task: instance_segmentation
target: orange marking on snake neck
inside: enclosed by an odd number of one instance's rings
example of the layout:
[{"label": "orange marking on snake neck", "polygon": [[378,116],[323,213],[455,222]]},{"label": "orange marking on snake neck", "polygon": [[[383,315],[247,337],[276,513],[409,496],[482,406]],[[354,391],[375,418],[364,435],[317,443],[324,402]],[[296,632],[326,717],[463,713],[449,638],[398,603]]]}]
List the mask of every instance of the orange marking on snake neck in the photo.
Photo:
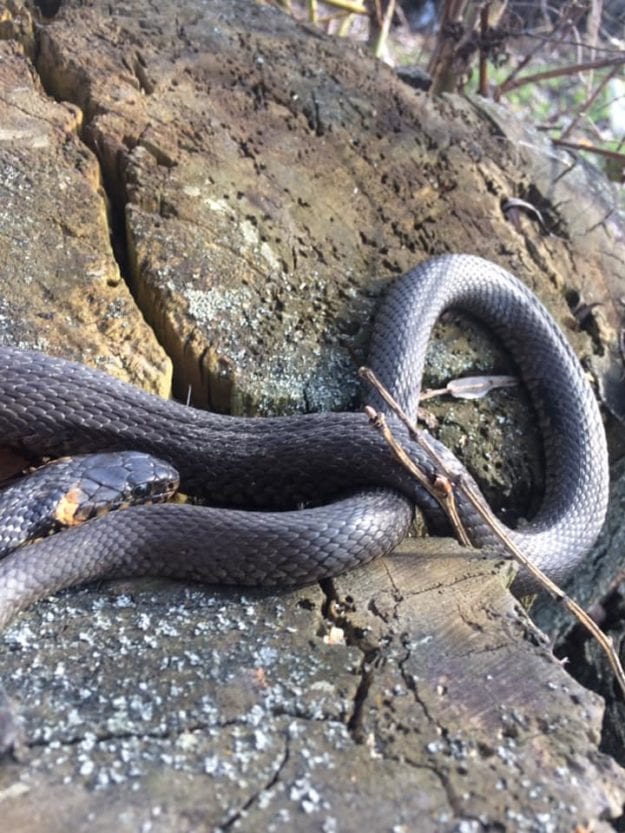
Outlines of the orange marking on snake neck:
[{"label": "orange marking on snake neck", "polygon": [[83,498],[83,494],[78,487],[74,487],[67,492],[61,499],[57,505],[55,512],[55,518],[62,526],[72,526],[81,523],[81,519],[75,517],[77,511]]}]

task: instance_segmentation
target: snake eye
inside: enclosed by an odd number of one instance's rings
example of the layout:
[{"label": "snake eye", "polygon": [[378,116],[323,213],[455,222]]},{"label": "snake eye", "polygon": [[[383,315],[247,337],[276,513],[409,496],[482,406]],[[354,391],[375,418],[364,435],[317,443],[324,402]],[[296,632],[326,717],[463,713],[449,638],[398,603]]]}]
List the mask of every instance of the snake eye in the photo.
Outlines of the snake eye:
[{"label": "snake eye", "polygon": [[151,491],[148,483],[142,483],[134,486],[133,493],[135,497],[140,499],[145,498],[149,496]]}]

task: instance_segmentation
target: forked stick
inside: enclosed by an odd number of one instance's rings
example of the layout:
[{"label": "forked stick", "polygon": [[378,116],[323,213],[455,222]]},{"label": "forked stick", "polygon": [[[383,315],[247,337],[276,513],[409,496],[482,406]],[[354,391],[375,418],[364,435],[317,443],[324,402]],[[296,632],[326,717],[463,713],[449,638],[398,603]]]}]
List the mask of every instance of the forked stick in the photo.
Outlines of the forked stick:
[{"label": "forked stick", "polygon": [[451,472],[424,434],[408,416],[373,372],[369,368],[361,367],[359,373],[380,395],[406,427],[412,437],[426,453],[438,471],[434,482],[415,464],[393,435],[383,415],[368,406],[366,411],[375,427],[380,430],[396,458],[439,502],[448,515],[461,543],[466,546],[471,544],[457,511],[454,490],[468,500],[513,558],[524,567],[543,588],[569,611],[595,639],[604,652],[625,697],[625,674],[610,637],[604,634],[584,609],[538,568],[512,541],[503,526],[466,479]]}]

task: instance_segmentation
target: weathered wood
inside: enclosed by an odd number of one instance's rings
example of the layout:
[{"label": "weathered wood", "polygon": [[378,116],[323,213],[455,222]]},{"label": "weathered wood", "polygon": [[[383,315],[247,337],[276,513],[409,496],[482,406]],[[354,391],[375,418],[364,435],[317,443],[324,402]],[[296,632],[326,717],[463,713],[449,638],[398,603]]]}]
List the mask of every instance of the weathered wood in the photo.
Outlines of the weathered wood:
[{"label": "weathered wood", "polygon": [[44,94],[39,81],[18,43],[0,41],[0,74],[3,94],[0,98],[0,286],[0,338],[3,343],[42,351],[93,364],[116,376],[132,380],[153,391],[168,395],[171,383],[171,365],[142,316],[122,278],[110,245],[110,232],[98,161],[78,136],[83,117],[81,112],[69,102],[57,103]]},{"label": "weathered wood", "polygon": [[20,701],[30,746],[22,764],[6,763],[0,770],[0,803],[4,823],[14,831],[135,830],[149,821],[153,831],[226,829],[235,817],[241,830],[393,829],[452,831],[481,818],[482,829],[573,829],[576,823],[596,822],[595,831],[610,829],[598,818],[619,816],[625,778],[610,759],[595,752],[602,711],[600,700],[574,683],[554,659],[504,588],[505,567],[471,557],[450,542],[433,541],[423,555],[423,542],[406,544],[399,554],[319,588],[271,597],[127,582],[96,592],[85,591],[41,604],[7,633],[3,678]]}]

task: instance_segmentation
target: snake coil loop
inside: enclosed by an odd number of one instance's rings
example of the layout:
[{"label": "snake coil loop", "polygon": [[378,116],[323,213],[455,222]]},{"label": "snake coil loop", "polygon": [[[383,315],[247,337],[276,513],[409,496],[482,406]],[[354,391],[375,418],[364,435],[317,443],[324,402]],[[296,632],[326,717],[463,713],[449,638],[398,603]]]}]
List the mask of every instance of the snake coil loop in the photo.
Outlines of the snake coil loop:
[{"label": "snake coil loop", "polygon": [[[423,500],[415,483],[391,457],[387,446],[361,413],[325,413],[276,418],[236,418],[202,412],[151,396],[95,370],[38,353],[2,347],[0,351],[0,432],[6,445],[27,454],[54,456],[92,451],[137,450],[156,455],[179,469],[182,491],[203,497],[220,508],[183,505],[139,506],[109,515],[16,552],[0,562],[0,626],[33,600],[63,587],[103,576],[153,574],[215,582],[281,586],[301,584],[336,574],[390,550],[404,536],[411,520],[413,502]],[[548,574],[557,581],[572,572],[594,541],[606,515],[608,488],[608,466],[605,436],[598,406],[579,362],[549,313],[522,283],[496,265],[469,255],[449,255],[425,262],[399,280],[389,292],[376,319],[369,364],[407,412],[415,412],[427,344],[435,321],[448,306],[468,311],[498,333],[520,369],[538,414],[545,448],[546,486],[542,506],[529,524],[509,536]],[[489,528],[462,499],[457,507],[475,545],[500,549]],[[393,432],[421,467],[432,466],[390,414]],[[300,511],[286,511],[301,502],[336,501]],[[445,447],[436,445],[453,466],[462,466]],[[335,497],[347,491],[362,490],[340,500]],[[251,512],[232,507],[271,510]]]}]

